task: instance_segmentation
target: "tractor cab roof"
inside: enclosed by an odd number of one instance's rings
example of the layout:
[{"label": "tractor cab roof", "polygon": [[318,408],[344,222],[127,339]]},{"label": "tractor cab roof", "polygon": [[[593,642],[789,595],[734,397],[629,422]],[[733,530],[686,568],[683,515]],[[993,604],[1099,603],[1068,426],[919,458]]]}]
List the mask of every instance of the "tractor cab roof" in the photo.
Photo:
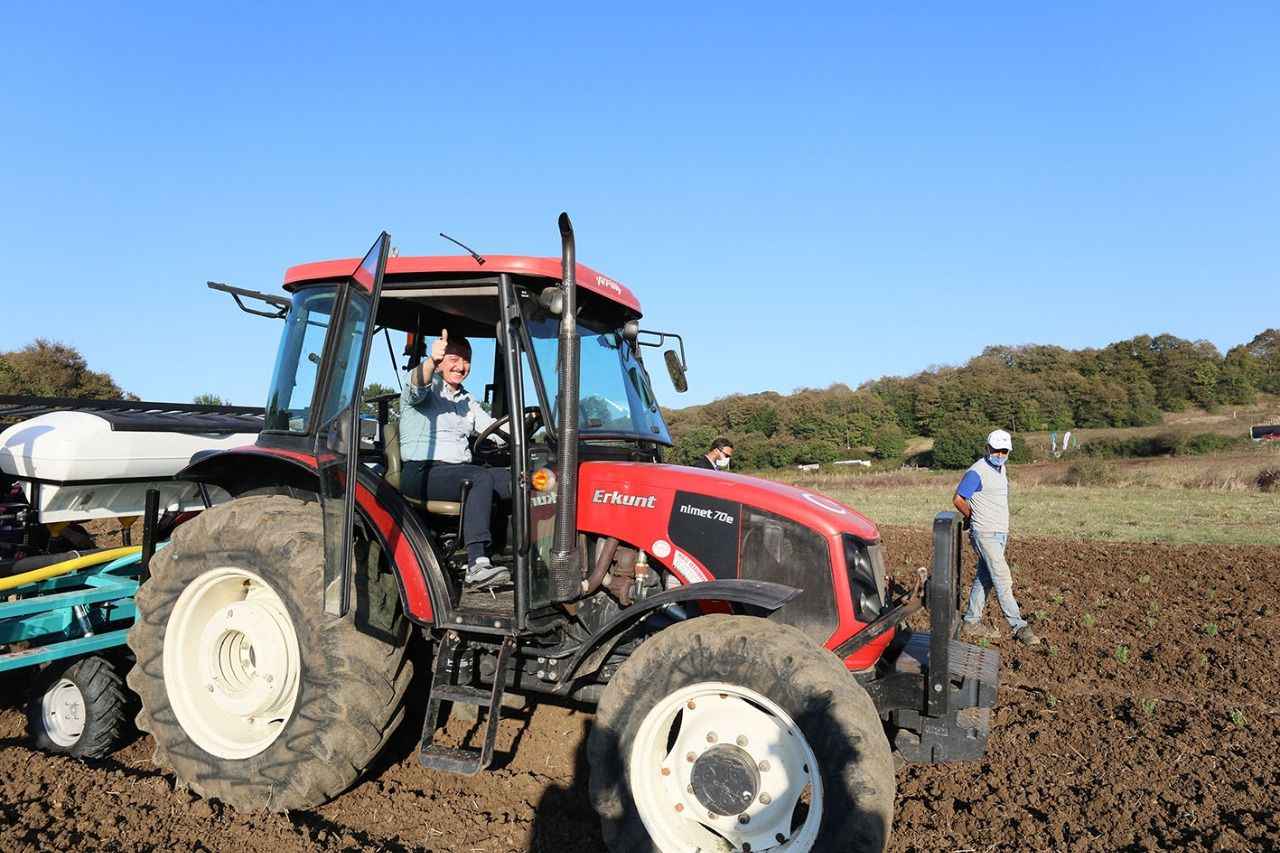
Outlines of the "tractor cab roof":
[{"label": "tractor cab roof", "polygon": [[[452,282],[480,282],[504,273],[528,279],[543,279],[547,284],[559,282],[561,277],[561,262],[560,258],[499,255],[489,255],[481,265],[471,256],[417,256],[388,258],[382,291],[389,297],[411,295],[397,292]],[[634,293],[626,286],[579,262],[576,266],[576,280],[580,290],[599,297],[638,317],[641,313],[641,306]],[[359,263],[358,259],[340,259],[303,264],[287,268],[283,286],[290,292],[306,285],[345,279]]]}]

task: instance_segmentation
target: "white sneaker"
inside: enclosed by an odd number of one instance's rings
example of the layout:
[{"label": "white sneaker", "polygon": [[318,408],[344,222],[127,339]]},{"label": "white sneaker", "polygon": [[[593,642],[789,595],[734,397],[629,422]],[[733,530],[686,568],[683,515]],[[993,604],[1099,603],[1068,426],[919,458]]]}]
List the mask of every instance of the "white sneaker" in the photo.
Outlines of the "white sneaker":
[{"label": "white sneaker", "polygon": [[466,569],[464,581],[466,586],[482,589],[511,582],[510,572],[506,567],[493,565],[488,557],[480,557]]}]

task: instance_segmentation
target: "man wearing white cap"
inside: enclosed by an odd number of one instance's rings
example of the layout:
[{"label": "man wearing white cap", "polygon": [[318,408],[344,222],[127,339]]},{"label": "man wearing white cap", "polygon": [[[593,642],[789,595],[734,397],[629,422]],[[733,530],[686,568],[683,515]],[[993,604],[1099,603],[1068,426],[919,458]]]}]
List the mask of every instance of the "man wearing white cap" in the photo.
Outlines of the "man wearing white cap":
[{"label": "man wearing white cap", "polygon": [[963,631],[969,636],[998,636],[998,632],[984,627],[981,623],[988,593],[993,587],[1005,617],[1012,629],[1014,638],[1027,645],[1036,645],[1040,642],[1021,615],[1013,590],[1012,572],[1005,556],[1009,531],[1009,490],[1006,465],[1012,446],[1011,434],[998,428],[987,435],[985,455],[965,472],[952,502],[969,523],[971,541],[978,558],[977,573],[970,592],[968,609],[964,617]]}]

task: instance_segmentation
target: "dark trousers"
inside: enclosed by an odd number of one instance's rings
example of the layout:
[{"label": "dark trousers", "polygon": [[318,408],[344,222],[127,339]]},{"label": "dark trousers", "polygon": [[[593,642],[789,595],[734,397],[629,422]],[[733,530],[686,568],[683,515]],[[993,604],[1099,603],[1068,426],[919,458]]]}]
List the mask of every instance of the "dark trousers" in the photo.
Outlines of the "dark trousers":
[{"label": "dark trousers", "polygon": [[459,501],[462,481],[470,480],[472,484],[464,509],[464,526],[463,537],[466,546],[491,544],[490,519],[495,496],[507,500],[511,499],[510,472],[508,468],[490,468],[471,464],[407,460],[403,464],[401,474],[401,490],[405,495],[423,500]]}]

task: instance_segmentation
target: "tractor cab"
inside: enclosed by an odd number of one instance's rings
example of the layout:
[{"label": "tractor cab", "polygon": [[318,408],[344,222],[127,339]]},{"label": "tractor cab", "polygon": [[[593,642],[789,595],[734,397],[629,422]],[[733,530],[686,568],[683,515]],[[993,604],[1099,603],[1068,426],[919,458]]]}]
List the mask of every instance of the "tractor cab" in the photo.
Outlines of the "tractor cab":
[{"label": "tractor cab", "polygon": [[[378,260],[385,247],[376,244],[364,260],[327,261],[291,267],[285,277],[284,328],[268,395],[265,425],[257,447],[265,452],[314,452],[318,470],[331,472],[321,493],[332,569],[326,608],[339,613],[344,540],[353,533],[345,502],[356,495],[342,487],[351,466],[356,481],[370,480],[373,494],[395,493],[389,503],[422,529],[430,548],[415,548],[444,588],[439,601],[455,624],[521,625],[531,613],[564,599],[554,594],[551,567],[557,500],[560,394],[560,334],[564,300],[562,259],[512,256],[400,257]],[[496,507],[490,526],[494,539],[494,561],[510,568],[515,584],[503,590],[469,591],[461,582],[460,544],[467,482],[453,500],[428,500],[402,490],[400,407],[407,404],[398,390],[361,403],[360,390],[371,383],[402,390],[434,339],[444,331],[471,341],[472,371],[464,386],[495,420],[472,440],[471,461],[511,477],[511,502]],[[640,304],[630,289],[584,265],[576,265],[576,448],[579,462],[602,460],[655,463],[671,441],[644,362],[644,351],[672,340],[680,345],[665,357],[674,382],[683,384],[683,346],[679,336],[640,330]],[[359,446],[346,436],[362,430],[350,420],[360,410],[366,425],[376,416],[378,428]]]}]

